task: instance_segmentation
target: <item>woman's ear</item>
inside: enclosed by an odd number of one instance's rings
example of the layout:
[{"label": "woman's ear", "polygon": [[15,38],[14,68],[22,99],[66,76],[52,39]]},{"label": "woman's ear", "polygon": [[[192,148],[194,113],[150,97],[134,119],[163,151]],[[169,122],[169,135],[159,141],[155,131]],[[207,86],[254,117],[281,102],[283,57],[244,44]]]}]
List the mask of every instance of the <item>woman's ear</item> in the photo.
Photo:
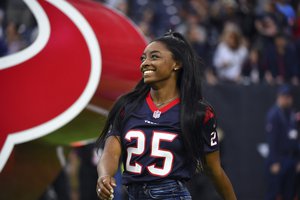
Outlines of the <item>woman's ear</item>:
[{"label": "woman's ear", "polygon": [[175,65],[174,66],[173,70],[176,71],[180,70],[182,66],[181,63],[182,62],[176,61]]}]

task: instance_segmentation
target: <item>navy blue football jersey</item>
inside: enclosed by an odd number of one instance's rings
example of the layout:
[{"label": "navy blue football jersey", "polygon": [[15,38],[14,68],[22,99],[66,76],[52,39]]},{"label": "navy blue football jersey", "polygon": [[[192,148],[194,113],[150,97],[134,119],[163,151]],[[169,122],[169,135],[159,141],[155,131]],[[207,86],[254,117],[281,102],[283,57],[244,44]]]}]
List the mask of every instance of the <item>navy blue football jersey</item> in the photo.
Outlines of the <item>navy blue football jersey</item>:
[{"label": "navy blue football jersey", "polygon": [[[180,98],[176,99],[159,109],[154,104],[150,95],[149,94],[141,106],[132,113],[130,114],[130,118],[126,123],[121,133],[113,129],[108,134],[108,136],[114,135],[120,137],[123,151],[122,158],[124,167],[123,178],[123,184],[127,184],[139,182],[158,181],[164,178],[183,180],[188,180],[194,172],[189,165],[191,163],[185,159],[187,159],[186,153],[184,150],[183,142],[180,134],[181,130],[180,121]],[[207,109],[206,115],[204,120],[203,125],[205,144],[204,150],[206,153],[218,150],[218,139],[216,129],[216,123],[214,115],[211,109]]]}]

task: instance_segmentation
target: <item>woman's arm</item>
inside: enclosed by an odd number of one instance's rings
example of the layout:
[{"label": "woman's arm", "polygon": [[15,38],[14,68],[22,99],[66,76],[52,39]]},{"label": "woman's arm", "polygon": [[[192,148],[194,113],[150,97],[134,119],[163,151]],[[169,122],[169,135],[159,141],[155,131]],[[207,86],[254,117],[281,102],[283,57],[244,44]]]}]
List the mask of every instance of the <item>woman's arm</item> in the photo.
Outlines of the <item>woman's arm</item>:
[{"label": "woman's arm", "polygon": [[118,169],[121,152],[121,145],[118,137],[112,136],[111,136],[107,138],[103,152],[97,167],[98,175],[99,177],[97,183],[97,193],[99,198],[102,199],[112,199],[113,197],[113,189],[116,185],[115,179],[113,177],[117,171]]},{"label": "woman's arm", "polygon": [[218,192],[223,198],[225,200],[235,200],[237,199],[234,192],[232,185],[229,179],[221,166],[220,162],[219,151],[217,151],[210,153],[206,154],[205,158],[206,160],[206,168],[208,172],[208,174],[211,178]]}]

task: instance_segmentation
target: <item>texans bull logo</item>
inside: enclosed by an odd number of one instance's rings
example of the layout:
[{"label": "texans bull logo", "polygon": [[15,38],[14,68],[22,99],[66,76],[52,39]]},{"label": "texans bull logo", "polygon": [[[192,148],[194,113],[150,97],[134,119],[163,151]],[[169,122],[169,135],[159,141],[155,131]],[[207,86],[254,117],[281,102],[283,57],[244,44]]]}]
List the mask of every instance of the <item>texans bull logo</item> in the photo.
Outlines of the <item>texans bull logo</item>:
[{"label": "texans bull logo", "polygon": [[50,133],[66,124],[79,114],[84,108],[97,109],[105,113],[117,97],[132,88],[141,77],[138,69],[140,56],[146,44],[145,40],[130,21],[121,14],[98,3],[81,0],[66,1],[62,0],[24,0],[37,20],[39,33],[34,43],[25,49],[15,54],[0,58],[0,89],[1,93],[0,104],[0,172],[4,166],[12,150],[14,145],[35,139]]}]

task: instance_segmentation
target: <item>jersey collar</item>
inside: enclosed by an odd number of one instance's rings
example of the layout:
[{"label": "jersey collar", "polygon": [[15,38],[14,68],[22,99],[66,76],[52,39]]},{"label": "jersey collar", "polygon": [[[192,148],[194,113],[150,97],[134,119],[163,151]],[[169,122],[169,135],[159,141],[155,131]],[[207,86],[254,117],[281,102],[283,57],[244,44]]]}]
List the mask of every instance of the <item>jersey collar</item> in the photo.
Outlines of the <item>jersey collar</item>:
[{"label": "jersey collar", "polygon": [[167,104],[160,108],[157,108],[153,101],[152,96],[151,98],[150,92],[149,92],[146,98],[146,101],[148,105],[152,112],[159,110],[160,111],[163,113],[170,109],[177,104],[180,103],[180,99],[179,97],[175,99]]}]

